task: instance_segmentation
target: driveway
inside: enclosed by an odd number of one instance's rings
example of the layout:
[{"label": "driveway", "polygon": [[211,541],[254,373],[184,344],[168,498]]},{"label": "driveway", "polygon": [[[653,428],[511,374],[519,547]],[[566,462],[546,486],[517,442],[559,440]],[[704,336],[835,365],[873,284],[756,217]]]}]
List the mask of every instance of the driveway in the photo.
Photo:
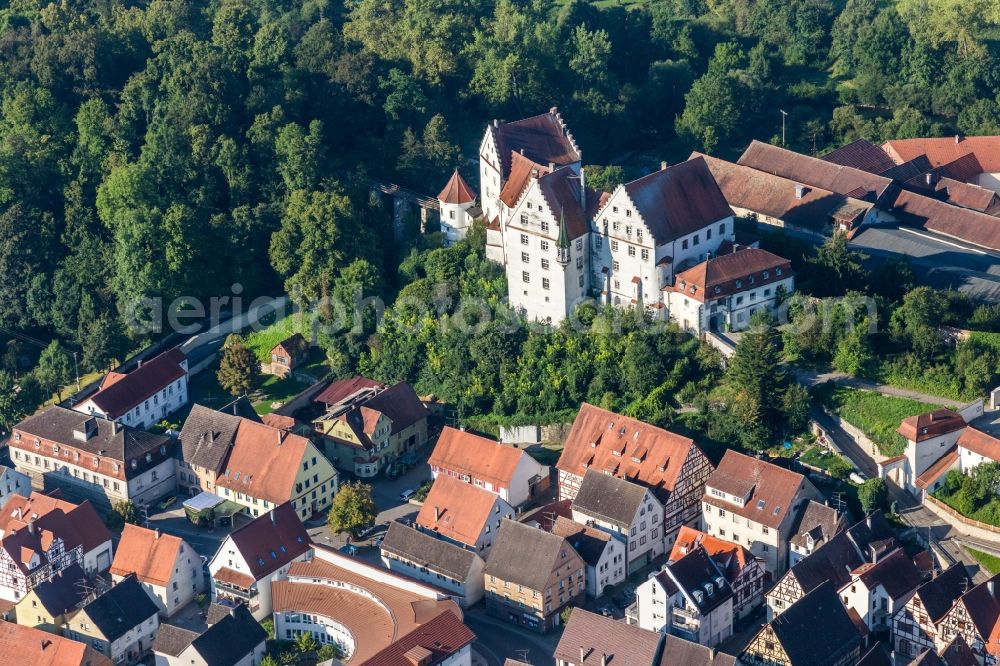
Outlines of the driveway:
[{"label": "driveway", "polygon": [[534,633],[489,616],[479,606],[465,611],[464,622],[478,637],[473,646],[486,660],[490,666],[503,666],[505,659],[509,658],[526,662],[536,666],[554,666],[555,662],[553,655],[562,631],[542,635]]}]

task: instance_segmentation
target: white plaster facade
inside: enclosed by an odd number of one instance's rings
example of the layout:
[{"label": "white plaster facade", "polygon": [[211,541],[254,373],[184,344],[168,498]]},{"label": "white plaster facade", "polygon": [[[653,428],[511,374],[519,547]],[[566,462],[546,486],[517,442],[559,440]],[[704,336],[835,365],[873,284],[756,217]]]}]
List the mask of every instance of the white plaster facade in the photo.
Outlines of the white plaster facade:
[{"label": "white plaster facade", "polygon": [[590,525],[610,534],[624,545],[626,552],[626,575],[644,566],[665,552],[663,525],[664,517],[662,504],[657,500],[651,491],[647,489],[640,507],[636,511],[627,527],[573,505],[572,510],[572,518],[575,522]]}]

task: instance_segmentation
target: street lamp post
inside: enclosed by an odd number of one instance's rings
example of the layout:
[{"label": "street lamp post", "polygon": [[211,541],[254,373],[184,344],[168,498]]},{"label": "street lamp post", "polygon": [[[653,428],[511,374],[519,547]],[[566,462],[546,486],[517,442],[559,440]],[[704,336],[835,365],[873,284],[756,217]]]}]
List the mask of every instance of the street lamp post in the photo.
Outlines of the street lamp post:
[{"label": "street lamp post", "polygon": [[782,147],[786,147],[786,119],[788,115],[786,111],[779,109],[779,110],[782,115]]}]

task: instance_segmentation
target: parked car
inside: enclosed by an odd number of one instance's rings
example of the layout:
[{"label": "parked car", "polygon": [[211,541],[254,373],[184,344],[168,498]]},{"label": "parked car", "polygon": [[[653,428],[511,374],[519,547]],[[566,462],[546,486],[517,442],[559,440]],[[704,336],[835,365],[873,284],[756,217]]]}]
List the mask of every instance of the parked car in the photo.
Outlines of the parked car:
[{"label": "parked car", "polygon": [[409,488],[400,493],[399,498],[402,502],[408,502],[415,494],[415,489]]},{"label": "parked car", "polygon": [[174,496],[169,496],[161,501],[158,505],[161,510],[166,510],[171,506],[176,503],[178,497]]},{"label": "parked car", "polygon": [[357,554],[358,550],[356,546],[352,544],[348,544],[341,547],[339,551],[345,554],[353,556]]}]

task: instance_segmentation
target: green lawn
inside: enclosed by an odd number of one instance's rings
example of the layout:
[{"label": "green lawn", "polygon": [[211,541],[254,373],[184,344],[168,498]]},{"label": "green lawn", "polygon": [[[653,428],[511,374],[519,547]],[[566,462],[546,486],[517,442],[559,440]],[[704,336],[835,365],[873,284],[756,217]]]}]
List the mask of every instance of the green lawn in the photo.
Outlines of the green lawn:
[{"label": "green lawn", "polygon": [[974,331],[970,333],[969,339],[988,347],[1000,353],[1000,333],[978,331]]},{"label": "green lawn", "polygon": [[900,455],[905,448],[905,440],[895,432],[904,418],[931,411],[942,406],[898,397],[884,395],[871,391],[842,387],[823,386],[815,391],[815,397],[829,409],[851,424],[860,429],[873,441],[883,455],[891,456]]},{"label": "green lawn", "polygon": [[311,339],[311,328],[309,315],[302,313],[295,313],[273,323],[261,330],[251,332],[244,337],[247,346],[261,362],[270,362],[270,350],[280,342],[296,333],[302,333],[307,339]]},{"label": "green lawn", "polygon": [[819,446],[813,446],[805,451],[799,458],[800,462],[826,470],[831,476],[842,479],[847,477],[854,469],[852,465],[845,459],[841,456]]},{"label": "green lawn", "polygon": [[993,575],[1000,573],[1000,557],[975,549],[969,547],[965,547],[966,551],[974,558],[975,558],[984,569]]},{"label": "green lawn", "polygon": [[[254,408],[257,413],[263,415],[273,411],[275,402],[286,403],[307,388],[309,384],[301,382],[291,376],[282,378],[272,375],[264,375],[250,396],[255,400]],[[259,391],[264,395],[260,398],[256,395]]]}]

